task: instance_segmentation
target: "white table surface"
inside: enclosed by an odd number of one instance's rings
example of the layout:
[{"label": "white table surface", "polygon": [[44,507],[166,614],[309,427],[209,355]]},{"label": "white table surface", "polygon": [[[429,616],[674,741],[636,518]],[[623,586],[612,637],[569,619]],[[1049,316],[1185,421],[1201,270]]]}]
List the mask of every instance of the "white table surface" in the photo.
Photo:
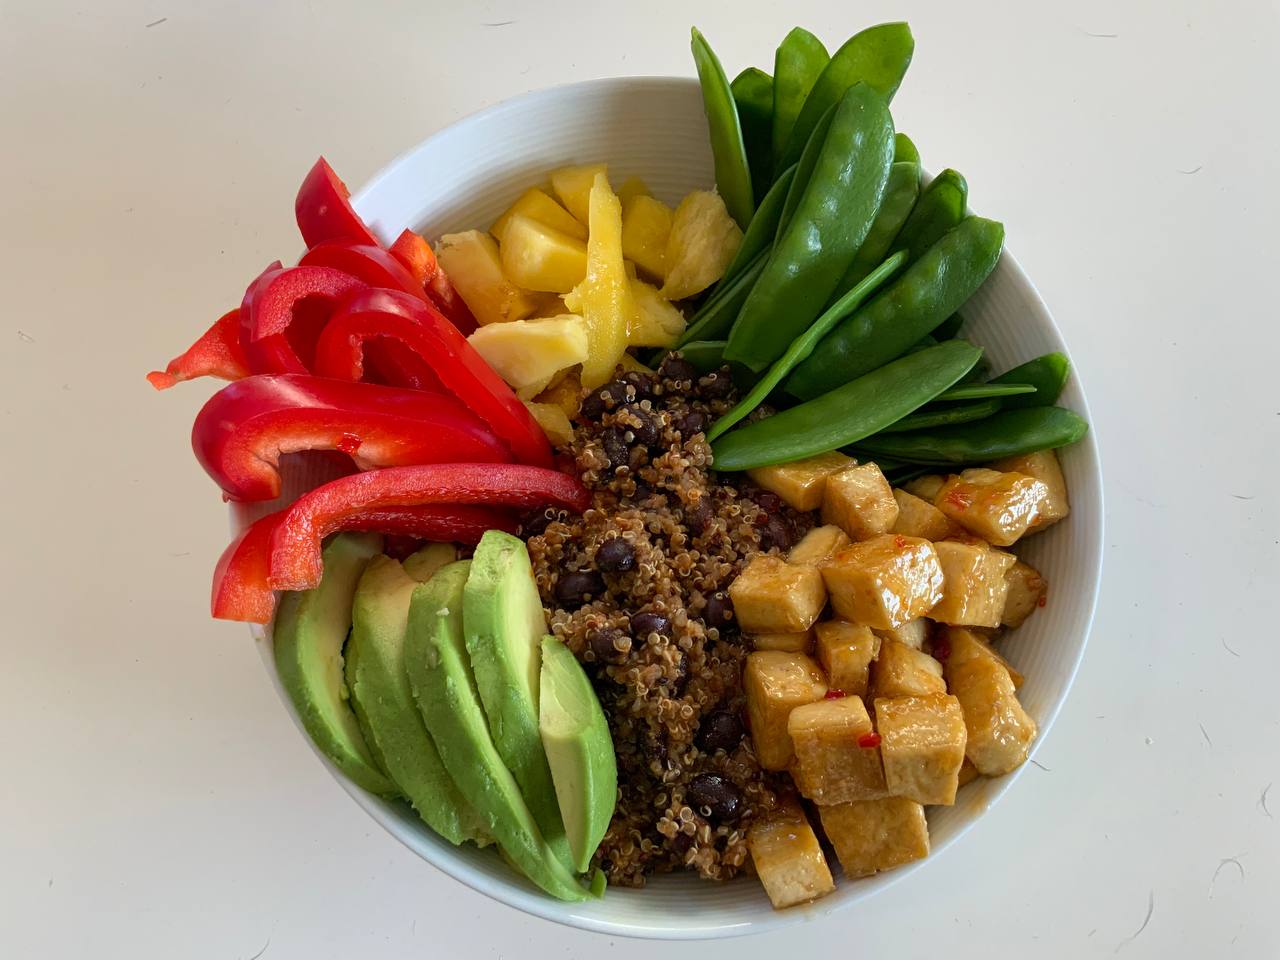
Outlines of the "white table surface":
[{"label": "white table surface", "polygon": [[[244,628],[207,619],[208,574],[227,537],[225,511],[186,447],[191,418],[212,388],[205,382],[155,395],[141,377],[191,340],[266,262],[298,248],[290,203],[301,176],[322,150],[353,186],[422,137],[473,110],[529,88],[609,74],[692,74],[686,30],[696,19],[729,67],[771,64],[773,45],[798,22],[834,44],[869,22],[908,17],[917,37],[917,57],[894,108],[931,166],[964,170],[977,208],[1008,223],[1010,242],[1063,326],[1091,399],[1108,488],[1106,580],[1089,651],[1070,700],[1029,773],[986,820],[915,878],[836,918],[729,945],[737,956],[1270,957],[1280,956],[1280,725],[1274,692],[1280,667],[1280,525],[1274,499],[1280,452],[1277,310],[1277,8],[1273,2],[887,3],[572,3],[80,2],[0,0],[0,448],[5,530],[0,582],[7,613],[0,774],[0,956],[17,958],[646,957],[654,945],[575,932],[518,914],[455,884],[386,837],[341,791],[303,744],[275,698]],[[705,957],[707,945],[675,945],[665,956]]]}]

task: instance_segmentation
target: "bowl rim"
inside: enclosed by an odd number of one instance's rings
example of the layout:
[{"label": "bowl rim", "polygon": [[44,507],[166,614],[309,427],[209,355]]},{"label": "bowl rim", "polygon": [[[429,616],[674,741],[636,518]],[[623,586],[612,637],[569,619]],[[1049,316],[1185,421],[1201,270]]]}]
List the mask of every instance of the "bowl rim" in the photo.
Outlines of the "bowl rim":
[{"label": "bowl rim", "polygon": [[[925,858],[877,876],[877,882],[854,897],[837,900],[819,900],[809,905],[768,912],[747,922],[668,925],[627,923],[579,913],[576,904],[555,900],[513,875],[510,879],[491,876],[457,857],[440,857],[403,826],[387,801],[368,793],[346,778],[310,739],[279,679],[272,654],[269,626],[251,625],[251,632],[277,694],[308,746],[352,799],[389,834],[431,866],[480,894],[532,916],[599,934],[657,940],[686,940],[730,938],[778,930],[801,922],[825,918],[903,881],[953,848],[1002,799],[1024,773],[1029,763],[987,784],[982,813],[966,820]],[[363,201],[420,153],[483,122],[490,114],[571,90],[609,92],[644,85],[697,90],[696,78],[665,75],[637,75],[570,81],[502,99],[471,112],[407,148],[373,174],[350,198],[358,211]],[[1027,760],[1031,760],[1044,745],[1074,686],[1095,622],[1105,562],[1105,507],[1103,477],[1096,424],[1089,407],[1084,381],[1073,359],[1072,372],[1079,398],[1071,405],[1089,422],[1089,430],[1079,444],[1088,459],[1085,467],[1096,490],[1097,524],[1080,535],[1097,544],[1097,566],[1086,585],[1089,592],[1079,647],[1058,696],[1038,721],[1039,733]],[[1036,286],[1007,247],[1001,252],[1001,264],[1030,300],[1051,337],[1070,358],[1065,337]],[[232,509],[233,534],[240,531]]]}]

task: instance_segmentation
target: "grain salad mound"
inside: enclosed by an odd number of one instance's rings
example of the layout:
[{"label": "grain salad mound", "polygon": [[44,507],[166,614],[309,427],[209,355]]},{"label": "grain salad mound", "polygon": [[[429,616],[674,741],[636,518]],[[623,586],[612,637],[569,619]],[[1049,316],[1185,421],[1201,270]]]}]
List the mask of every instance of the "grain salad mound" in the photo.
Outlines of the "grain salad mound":
[{"label": "grain salad mound", "polygon": [[551,629],[586,665],[611,726],[619,772],[619,804],[596,858],[612,884],[639,886],[650,873],[689,867],[708,879],[727,879],[750,867],[745,833],[753,818],[772,809],[788,779],[761,770],[745,727],[741,673],[749,647],[737,630],[726,589],[749,560],[763,551],[785,551],[813,520],[786,507],[774,494],[713,474],[704,428],[732,405],[734,390],[726,369],[700,378],[688,363],[673,354],[656,375],[629,372],[584,398],[569,453],[594,499],[583,516],[546,513],[524,529]]}]

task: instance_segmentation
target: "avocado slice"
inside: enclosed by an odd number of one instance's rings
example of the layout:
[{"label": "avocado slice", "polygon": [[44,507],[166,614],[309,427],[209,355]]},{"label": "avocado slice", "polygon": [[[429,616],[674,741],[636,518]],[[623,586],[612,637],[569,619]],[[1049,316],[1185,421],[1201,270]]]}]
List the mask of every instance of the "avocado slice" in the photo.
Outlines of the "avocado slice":
[{"label": "avocado slice", "polygon": [[494,745],[518,784],[544,838],[571,864],[571,859],[550,770],[539,731],[539,699],[541,639],[548,629],[526,545],[519,539],[499,530],[486,531],[476,548],[463,596],[463,620],[468,654]]},{"label": "avocado slice", "polygon": [[398,796],[398,789],[380,768],[364,737],[349,702],[343,674],[343,647],[352,623],[352,604],[357,582],[370,559],[381,551],[381,537],[374,534],[342,534],[333,538],[323,550],[324,573],[320,585],[308,591],[286,593],[280,603],[273,634],[273,650],[279,677],[313,743],[349,778],[367,791],[387,797]]},{"label": "avocado slice", "polygon": [[457,559],[457,548],[451,543],[430,543],[418,550],[403,561],[403,570],[412,579],[420,583],[426,583],[441,568]]},{"label": "avocado slice", "polygon": [[617,798],[617,771],[615,753],[606,718],[588,677],[572,651],[561,640],[548,636],[542,642],[540,693],[540,732],[554,781],[555,790],[576,869],[585,872],[611,821]]},{"label": "avocado slice", "polygon": [[[347,653],[348,681],[352,703],[372,752],[383,760],[384,769],[430,828],[455,845],[468,840],[491,842],[480,820],[452,781],[422,720],[411,691],[405,670],[404,650],[409,604],[417,582],[398,561],[379,555],[368,564],[356,589],[353,607],[353,625]],[[434,551],[436,558],[446,562],[457,554],[449,547],[448,552]],[[422,564],[413,565],[421,572]]]},{"label": "avocado slice", "polygon": [[491,737],[467,653],[463,628],[463,602],[465,585],[471,566],[470,561],[459,561],[445,566],[427,583],[415,588],[410,608],[405,650],[407,671],[414,698],[449,773],[497,841],[505,855],[535,884],[557,898],[573,901],[589,900],[591,893],[579,883],[542,836],[514,778],[502,760]]}]

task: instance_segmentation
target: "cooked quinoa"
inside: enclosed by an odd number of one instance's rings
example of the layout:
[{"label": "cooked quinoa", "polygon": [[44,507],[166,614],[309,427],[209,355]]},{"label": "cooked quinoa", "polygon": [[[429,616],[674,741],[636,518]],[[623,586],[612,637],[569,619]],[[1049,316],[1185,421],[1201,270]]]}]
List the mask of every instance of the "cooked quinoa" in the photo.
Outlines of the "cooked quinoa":
[{"label": "cooked quinoa", "polygon": [[784,551],[813,521],[737,476],[713,474],[704,428],[733,404],[734,392],[727,370],[701,377],[684,360],[671,355],[656,376],[629,372],[584,398],[569,454],[594,498],[582,516],[547,513],[526,525],[529,549],[551,628],[587,667],[610,724],[618,761],[619,797],[613,820],[595,858],[613,884],[640,886],[648,874],[685,867],[711,879],[727,879],[751,867],[745,836],[752,818],[773,808],[789,778],[760,770],[746,728],[741,672],[749,647],[734,625],[727,587],[750,559],[764,550]]}]

